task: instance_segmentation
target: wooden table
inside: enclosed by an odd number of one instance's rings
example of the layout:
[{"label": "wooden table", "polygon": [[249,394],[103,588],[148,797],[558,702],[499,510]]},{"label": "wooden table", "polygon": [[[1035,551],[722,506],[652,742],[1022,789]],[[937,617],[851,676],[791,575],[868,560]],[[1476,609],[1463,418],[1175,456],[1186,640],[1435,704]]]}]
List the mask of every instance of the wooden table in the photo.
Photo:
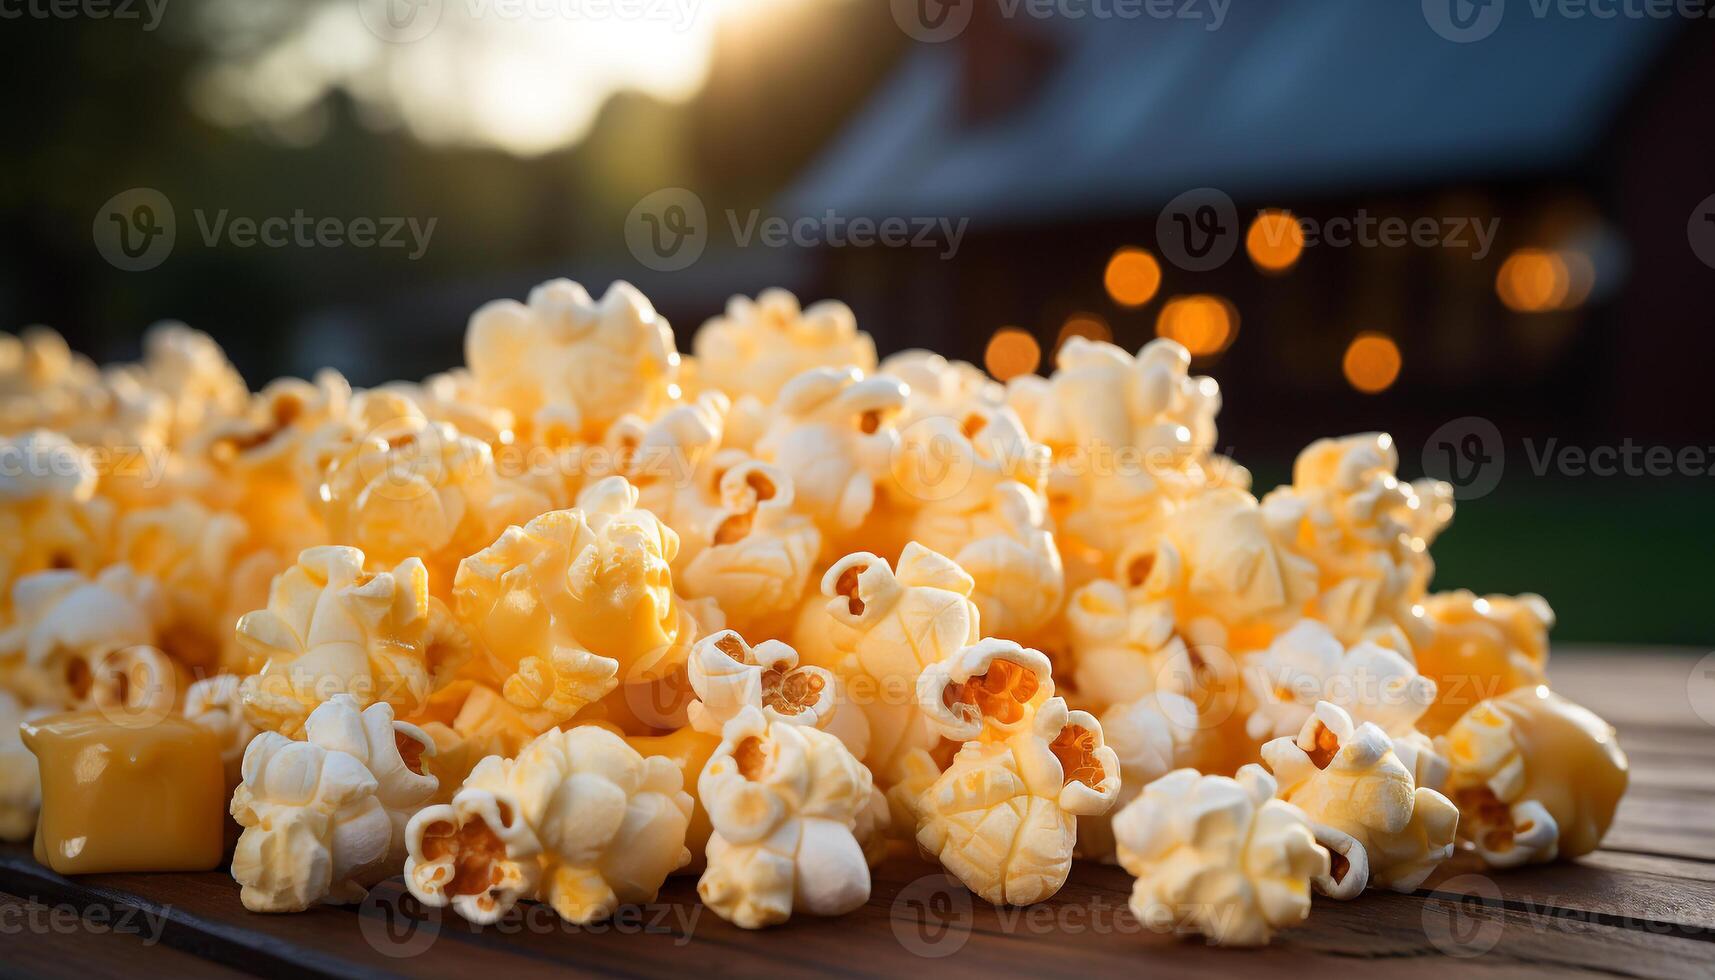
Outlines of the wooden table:
[{"label": "wooden table", "polygon": [[1172,976],[1451,975],[1528,975],[1546,970],[1640,977],[1715,977],[1715,728],[1698,717],[1693,700],[1715,719],[1715,662],[1672,653],[1585,649],[1556,654],[1552,671],[1556,688],[1615,722],[1632,765],[1632,785],[1603,850],[1582,860],[1489,877],[1449,873],[1414,895],[1372,893],[1348,904],[1318,899],[1309,921],[1260,951],[1232,951],[1145,933],[1125,909],[1131,880],[1119,869],[1081,864],[1056,899],[1031,909],[997,909],[975,900],[931,866],[900,858],[881,866],[867,907],[837,920],[802,919],[757,935],[734,928],[699,906],[692,879],[672,880],[659,902],[588,930],[566,925],[541,905],[484,930],[416,905],[394,879],[359,906],[268,917],[245,912],[226,874],[107,875],[68,880],[39,867],[19,848],[0,849],[0,974],[135,978],[139,975],[418,975],[500,980],[570,972],[627,976],[754,974],[916,975],[1110,973],[1165,970]]}]

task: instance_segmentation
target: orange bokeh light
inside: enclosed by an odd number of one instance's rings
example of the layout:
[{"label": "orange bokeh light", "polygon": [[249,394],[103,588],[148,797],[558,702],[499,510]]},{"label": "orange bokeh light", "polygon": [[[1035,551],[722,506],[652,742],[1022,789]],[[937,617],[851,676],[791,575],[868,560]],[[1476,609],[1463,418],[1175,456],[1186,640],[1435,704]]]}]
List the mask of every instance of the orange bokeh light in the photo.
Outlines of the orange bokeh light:
[{"label": "orange bokeh light", "polygon": [[1359,391],[1369,394],[1385,391],[1396,382],[1402,367],[1402,355],[1396,343],[1389,337],[1379,333],[1368,332],[1359,334],[1348,347],[1343,358],[1343,371],[1348,382]]},{"label": "orange bokeh light", "polygon": [[1074,336],[1096,341],[1112,342],[1112,330],[1104,319],[1096,314],[1079,312],[1070,315],[1062,326],[1058,336],[1057,345],[1063,345]]},{"label": "orange bokeh light", "polygon": [[1162,277],[1161,268],[1154,256],[1142,249],[1128,246],[1118,249],[1110,259],[1104,272],[1104,285],[1109,295],[1116,304],[1125,307],[1136,307],[1145,304],[1155,296],[1160,286]]},{"label": "orange bokeh light", "polygon": [[1041,349],[1036,339],[1027,332],[1015,327],[1003,327],[995,332],[986,348],[984,362],[989,373],[998,380],[1003,382],[1015,377],[1035,371],[1041,360]]},{"label": "orange bokeh light", "polygon": [[1291,212],[1284,210],[1271,210],[1259,213],[1250,226],[1246,239],[1247,252],[1258,268],[1266,272],[1283,272],[1296,263],[1302,254],[1305,243],[1302,225]]},{"label": "orange bokeh light", "polygon": [[1496,277],[1496,290],[1499,297],[1508,308],[1516,312],[1539,313],[1565,308],[1573,292],[1572,273],[1565,258],[1556,252],[1538,248],[1523,248],[1513,252],[1502,265]]},{"label": "orange bokeh light", "polygon": [[1172,298],[1162,309],[1158,317],[1156,328],[1158,336],[1176,341],[1184,346],[1193,356],[1209,356],[1226,350],[1237,336],[1238,314],[1231,304],[1217,296],[1200,294]]}]

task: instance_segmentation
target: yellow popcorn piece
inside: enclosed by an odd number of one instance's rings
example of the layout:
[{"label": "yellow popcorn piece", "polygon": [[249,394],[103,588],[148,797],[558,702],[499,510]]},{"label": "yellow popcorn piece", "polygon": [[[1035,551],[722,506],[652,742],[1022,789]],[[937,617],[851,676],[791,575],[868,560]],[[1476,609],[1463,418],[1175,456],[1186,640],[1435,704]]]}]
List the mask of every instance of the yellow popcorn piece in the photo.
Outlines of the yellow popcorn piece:
[{"label": "yellow popcorn piece", "polygon": [[844,303],[828,300],[801,307],[798,298],[785,289],[770,288],[755,297],[734,296],[728,301],[724,315],[707,320],[692,341],[701,381],[736,399],[748,395],[766,404],[773,401],[792,378],[812,368],[854,368],[867,373],[875,371],[877,354],[871,337],[857,328],[855,316]]},{"label": "yellow popcorn piece", "polygon": [[491,757],[478,764],[450,803],[427,807],[411,819],[406,832],[405,883],[414,896],[432,908],[450,905],[469,921],[486,924],[500,920],[521,898],[548,901],[565,920],[583,925],[609,917],[620,904],[652,901],[668,875],[691,859],[684,843],[693,803],[681,786],[681,767],[669,758],[641,755],[605,728],[587,726],[546,732],[527,745],[516,759]]},{"label": "yellow popcorn piece", "polygon": [[799,665],[797,652],[781,641],[767,640],[752,647],[734,630],[724,630],[699,640],[693,647],[688,664],[688,680],[696,694],[687,711],[692,727],[709,734],[719,734],[730,720],[747,707],[758,709],[769,723],[801,724],[819,728],[826,727],[840,703],[838,678],[830,671],[816,666]]},{"label": "yellow popcorn piece", "polygon": [[420,561],[409,558],[390,571],[366,571],[363,551],[348,547],[326,546],[304,550],[297,563],[274,579],[266,608],[246,613],[237,624],[238,642],[263,664],[256,673],[245,678],[242,689],[247,717],[259,728],[295,737],[314,708],[336,694],[351,694],[361,707],[383,701],[405,716],[416,713],[469,655],[469,640],[440,601],[429,594],[428,573]]},{"label": "yellow popcorn piece", "polygon": [[749,930],[785,922],[792,914],[840,915],[854,910],[869,899],[870,870],[855,830],[873,804],[873,787],[870,774],[834,735],[807,726],[768,721],[759,710],[747,707],[724,726],[721,746],[703,769],[698,794],[709,814],[713,830],[707,846],[707,867],[697,886],[704,903],[721,918]]},{"label": "yellow popcorn piece", "polygon": [[1264,762],[1279,781],[1278,796],[1301,809],[1315,828],[1317,839],[1332,854],[1330,871],[1316,878],[1317,889],[1336,899],[1351,899],[1370,886],[1412,892],[1453,852],[1459,811],[1449,799],[1431,788],[1415,785],[1410,768],[1395,753],[1393,741],[1374,723],[1357,724],[1341,707],[1320,701],[1296,737],[1277,738],[1263,747]]},{"label": "yellow popcorn piece", "polygon": [[983,718],[983,738],[965,742],[949,766],[916,802],[918,844],[982,899],[998,905],[1029,905],[1053,897],[1067,879],[1076,845],[1078,817],[1104,814],[1113,806],[1121,787],[1120,767],[1115,752],[1104,744],[1101,724],[1086,712],[1068,710],[1062,698],[1047,698],[1017,722],[1011,720],[1025,706],[1019,689],[997,693],[986,679],[970,696]]},{"label": "yellow popcorn piece", "polygon": [[657,756],[668,759],[680,770],[684,790],[693,798],[693,809],[686,833],[685,845],[691,856],[689,862],[674,873],[701,873],[705,866],[707,845],[712,829],[706,806],[700,801],[698,781],[709,760],[722,744],[720,734],[708,734],[688,726],[665,735],[624,735],[626,743],[645,757]]},{"label": "yellow popcorn piece", "polygon": [[421,756],[435,750],[427,735],[413,725],[395,721],[392,707],[381,701],[363,709],[352,696],[338,693],[317,707],[304,726],[305,741],[295,741],[268,730],[257,735],[244,752],[242,780],[232,795],[231,814],[243,828],[232,861],[232,875],[241,886],[241,902],[252,912],[298,912],[318,903],[359,902],[370,886],[395,872],[403,858],[405,822],[435,794],[436,779],[422,771]]},{"label": "yellow popcorn piece", "polygon": [[551,508],[551,498],[527,481],[498,476],[490,446],[446,424],[428,421],[415,403],[370,392],[353,411],[363,428],[348,438],[336,427],[320,436],[328,441],[315,451],[327,455],[319,492],[328,533],[333,542],[357,547],[380,565],[394,564],[415,556],[429,566],[435,583],[448,583],[461,560],[489,543],[508,525],[522,523]]},{"label": "yellow popcorn piece", "polygon": [[1112,827],[1112,816],[1141,792],[1143,787],[1174,770],[1200,767],[1207,752],[1211,733],[1204,728],[1196,703],[1181,695],[1163,691],[1109,706],[1099,717],[1106,744],[1114,751],[1122,781],[1113,809],[1107,814],[1082,816],[1078,822],[1078,857],[1116,864],[1117,846]]},{"label": "yellow popcorn piece", "polygon": [[509,410],[526,436],[537,429],[554,426],[576,435],[580,441],[597,442],[614,422],[628,413],[648,417],[676,398],[679,361],[670,328],[640,292],[626,282],[615,282],[597,303],[581,285],[559,278],[533,288],[526,304],[498,299],[473,313],[465,337],[465,354],[479,401]]},{"label": "yellow popcorn piece", "polygon": [[1443,733],[1477,703],[1522,688],[1533,687],[1547,683],[1548,634],[1555,621],[1554,613],[1542,596],[1526,594],[1515,597],[1501,595],[1477,596],[1467,590],[1429,595],[1423,602],[1430,638],[1415,648],[1418,669],[1437,683],[1439,697],[1421,723],[1423,729],[1433,735]]},{"label": "yellow popcorn piece", "polygon": [[900,424],[901,444],[887,485],[893,510],[902,511],[902,540],[912,540],[954,558],[976,582],[973,596],[989,633],[1019,640],[1039,634],[1060,609],[1066,582],[1042,492],[1049,462],[1048,448],[1031,440],[1015,414],[1003,405],[979,402],[945,405],[914,395]]},{"label": "yellow popcorn piece", "polygon": [[1003,741],[1016,734],[1033,730],[1036,715],[1054,694],[1050,660],[1039,651],[1020,646],[1017,642],[988,638],[924,669],[918,679],[918,701],[924,713],[943,736],[956,741]]},{"label": "yellow popcorn piece", "polygon": [[27,709],[9,692],[0,689],[0,841],[16,842],[28,840],[34,833],[41,801],[41,791],[36,757],[24,747],[20,732],[20,726],[45,718],[50,712],[44,709]]},{"label": "yellow popcorn piece", "polygon": [[186,689],[181,714],[188,720],[206,729],[217,738],[229,788],[235,787],[242,779],[242,762],[247,749],[257,732],[244,713],[242,698],[242,678],[237,675],[225,674],[197,680]]},{"label": "yellow popcorn piece", "polygon": [[435,745],[435,753],[422,759],[425,772],[436,777],[439,785],[433,803],[447,803],[479,761],[492,754],[512,758],[541,731],[553,726],[551,720],[537,712],[523,712],[492,687],[467,679],[456,679],[433,694],[422,711],[405,720],[420,727]]},{"label": "yellow popcorn piece", "polygon": [[1261,509],[1249,494],[1235,489],[1216,489],[1200,495],[1176,511],[1173,520],[1154,545],[1127,554],[1121,560],[1122,581],[1146,600],[1169,600],[1191,643],[1213,645],[1233,654],[1264,648],[1284,626],[1298,619],[1304,604],[1316,595],[1315,567],[1289,552],[1271,535]]},{"label": "yellow popcorn piece", "polygon": [[193,500],[178,500],[166,506],[134,511],[120,518],[114,559],[155,580],[161,588],[167,611],[161,627],[161,645],[187,666],[209,669],[219,663],[236,621],[228,618],[228,586],[233,580],[239,553],[250,532],[244,521],[232,514],[212,511]]},{"label": "yellow popcorn piece", "polygon": [[1609,827],[1628,783],[1628,760],[1618,745],[1614,728],[1590,711],[1550,692],[1545,686],[1517,689],[1472,707],[1439,741],[1453,765],[1448,790],[1462,814],[1458,833],[1491,868],[1504,868],[1582,856],[1596,849]]},{"label": "yellow popcorn piece", "polygon": [[730,626],[749,635],[778,635],[788,631],[811,581],[823,539],[814,522],[794,509],[794,488],[779,469],[753,460],[716,460],[716,502],[702,509],[699,519],[675,526],[691,528],[700,545],[691,557],[676,567],[675,576],[685,596],[714,599]]},{"label": "yellow popcorn piece", "polygon": [[1255,705],[1247,718],[1247,734],[1260,741],[1298,735],[1320,702],[1332,703],[1347,713],[1356,724],[1372,722],[1388,736],[1399,759],[1412,771],[1415,784],[1440,790],[1447,775],[1447,765],[1428,738],[1415,727],[1436,699],[1436,683],[1421,675],[1405,656],[1367,641],[1346,648],[1325,624],[1306,619],[1284,632],[1265,650],[1247,656],[1241,672]]},{"label": "yellow popcorn piece", "polygon": [[1134,600],[1117,582],[1096,579],[1074,591],[1065,608],[1072,668],[1068,676],[1077,695],[1068,698],[1096,712],[1115,704],[1130,703],[1159,691],[1184,695],[1198,689],[1200,674],[1192,652],[1178,631],[1171,602]]},{"label": "yellow popcorn piece", "polygon": [[880,483],[888,478],[900,442],[895,422],[906,401],[905,385],[894,379],[879,376],[866,378],[857,368],[818,368],[799,375],[783,387],[767,428],[755,445],[756,456],[780,468],[793,483],[798,508],[813,518],[830,544],[850,536],[860,528],[877,504]]},{"label": "yellow popcorn piece", "polygon": [[226,491],[222,503],[244,518],[258,546],[290,556],[328,540],[320,503],[310,492],[320,487],[324,460],[309,450],[318,435],[346,420],[352,395],[348,382],[336,371],[324,369],[311,382],[289,377],[273,381],[252,397],[246,410],[213,424],[188,447],[187,453],[208,463],[215,483]]},{"label": "yellow popcorn piece", "polygon": [[107,558],[115,509],[111,501],[95,495],[99,478],[89,452],[55,431],[33,430],[16,437],[0,439],[0,457],[15,463],[0,474],[0,614],[12,609],[11,591],[16,580],[43,571],[63,570],[95,575]]},{"label": "yellow popcorn piece", "polygon": [[[1211,451],[1216,439],[1215,419],[1220,407],[1219,386],[1210,378],[1189,376],[1190,354],[1181,345],[1161,338],[1143,346],[1134,357],[1112,344],[1073,337],[1060,347],[1051,378],[1028,376],[1015,379],[1008,385],[1008,404],[1020,415],[1032,436],[1049,447],[1053,461],[1049,493],[1050,507],[1069,561],[1097,574],[1106,573],[1131,542],[1152,538],[1181,501],[1214,486],[1248,487],[1248,473]],[[1089,574],[1080,572],[1073,581],[1081,583]]]},{"label": "yellow popcorn piece", "polygon": [[1275,933],[1307,918],[1311,907],[1311,881],[1329,874],[1329,854],[1318,842],[1302,810],[1275,798],[1276,782],[1261,766],[1247,765],[1233,778],[1201,774],[1191,769],[1179,769],[1147,785],[1113,820],[1120,864],[1136,878],[1129,906],[1137,920],[1153,931],[1203,935],[1211,945],[1256,946],[1267,944]]},{"label": "yellow popcorn piece", "polygon": [[0,674],[8,687],[32,704],[64,709],[98,708],[142,718],[160,718],[171,711],[179,689],[179,667],[154,646],[166,611],[158,584],[123,565],[113,565],[91,580],[71,570],[41,572],[23,577],[13,585],[14,623],[0,633]]},{"label": "yellow popcorn piece", "polygon": [[975,582],[951,560],[912,542],[903,550],[896,570],[878,556],[859,552],[836,561],[822,577],[823,610],[800,620],[794,646],[804,651],[806,642],[826,644],[853,699],[867,717],[870,739],[863,760],[886,790],[901,779],[901,763],[912,751],[933,749],[942,739],[919,707],[917,686],[923,669],[979,641],[979,613],[970,598]]},{"label": "yellow popcorn piece", "polygon": [[18,432],[39,428],[67,431],[82,420],[92,409],[89,394],[99,387],[100,374],[87,358],[73,352],[58,333],[45,327],[31,327],[17,336],[0,332],[0,431]]},{"label": "yellow popcorn piece", "polygon": [[678,549],[678,536],[651,512],[638,508],[638,491],[619,476],[598,482],[580,495],[577,509],[544,513],[523,526],[510,526],[493,545],[465,559],[453,588],[460,618],[470,625],[482,656],[471,664],[472,675],[496,685],[521,709],[544,712],[561,721],[622,685],[659,681],[681,669],[698,625],[674,595],[670,564]]},{"label": "yellow popcorn piece", "polygon": [[1398,451],[1390,435],[1369,432],[1339,439],[1321,439],[1308,446],[1295,461],[1292,485],[1273,490],[1261,505],[1274,532],[1297,553],[1316,564],[1319,592],[1308,614],[1328,624],[1346,644],[1370,638],[1401,652],[1409,652],[1422,635],[1422,626],[1412,608],[1423,596],[1434,570],[1427,548],[1453,517],[1452,488],[1431,479],[1408,484],[1397,479]]},{"label": "yellow popcorn piece", "polygon": [[180,446],[214,422],[240,413],[249,401],[248,388],[219,345],[209,335],[175,322],[163,322],[148,329],[143,336],[143,361],[131,370],[144,387],[165,397],[169,409],[168,442]]}]

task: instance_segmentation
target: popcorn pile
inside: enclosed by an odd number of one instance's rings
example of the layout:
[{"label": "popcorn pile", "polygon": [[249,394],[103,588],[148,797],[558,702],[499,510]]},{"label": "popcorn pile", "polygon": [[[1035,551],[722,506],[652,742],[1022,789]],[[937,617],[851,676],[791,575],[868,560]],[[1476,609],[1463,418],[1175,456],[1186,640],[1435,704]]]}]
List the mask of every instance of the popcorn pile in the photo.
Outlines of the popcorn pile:
[{"label": "popcorn pile", "polygon": [[[1228,944],[1259,944],[1309,914],[1312,891],[1347,900],[1370,888],[1414,890],[1457,853],[1496,869],[1581,855],[1597,847],[1627,784],[1612,727],[1546,689],[1548,606],[1541,598],[1430,594],[1430,544],[1453,516],[1448,486],[1398,480],[1396,447],[1381,433],[1315,442],[1299,456],[1291,483],[1257,499],[1245,469],[1213,452],[1221,393],[1175,342],[1154,340],[1133,356],[1107,343],[1068,339],[1051,374],[995,383],[973,366],[913,350],[883,360],[842,303],[801,306],[783,290],[735,300],[699,332],[689,357],[641,293],[621,282],[596,301],[578,284],[559,280],[476,311],[466,335],[466,367],[416,383],[355,390],[333,371],[251,392],[208,336],[171,324],[151,330],[141,363],[98,369],[45,329],[2,338],[0,381],[0,838],[35,838],[43,861],[69,861],[63,829],[79,802],[51,774],[73,738],[201,754],[224,776],[238,835],[230,866],[247,909],[276,913],[353,900],[396,873],[420,900],[487,924],[527,899],[583,924],[653,898],[670,874],[692,873],[709,908],[746,929],[864,905],[876,861],[912,844],[988,902],[1025,905],[1054,897],[1077,858],[1118,863],[1138,879],[1131,906],[1142,922]],[[178,793],[171,768],[151,792]]]}]

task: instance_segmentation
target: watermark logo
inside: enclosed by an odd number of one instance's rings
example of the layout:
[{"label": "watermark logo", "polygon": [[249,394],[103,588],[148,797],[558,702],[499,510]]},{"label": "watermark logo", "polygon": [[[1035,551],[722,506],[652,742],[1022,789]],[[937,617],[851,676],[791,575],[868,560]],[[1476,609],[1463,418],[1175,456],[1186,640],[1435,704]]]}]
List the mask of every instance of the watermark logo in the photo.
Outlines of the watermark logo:
[{"label": "watermark logo", "polygon": [[890,923],[896,939],[906,951],[923,958],[937,959],[950,956],[960,951],[969,940],[974,920],[971,895],[962,883],[947,874],[931,874],[919,878],[905,886],[895,898],[891,908]]},{"label": "watermark logo", "polygon": [[366,28],[379,39],[392,43],[411,43],[427,37],[439,24],[443,11],[443,0],[356,0],[359,16]]},{"label": "watermark logo", "polygon": [[1216,269],[1232,258],[1242,232],[1236,207],[1231,197],[1219,189],[1205,187],[1186,191],[1170,201],[1157,220],[1157,241],[1160,252],[1179,268],[1191,272],[1204,272]]},{"label": "watermark logo", "polygon": [[1491,878],[1477,874],[1467,874],[1451,878],[1437,886],[1423,904],[1422,923],[1426,935],[1435,947],[1448,956],[1463,959],[1475,958],[1492,950],[1499,942],[1504,931],[1502,897],[1499,887]]},{"label": "watermark logo", "polygon": [[384,956],[396,959],[412,958],[429,950],[439,937],[442,923],[442,909],[425,905],[402,887],[381,886],[370,890],[358,907],[359,929],[364,939],[372,949]]},{"label": "watermark logo", "polygon": [[1715,269],[1715,193],[1706,198],[1694,209],[1688,224],[1687,232],[1690,245],[1695,255],[1707,266]]},{"label": "watermark logo", "polygon": [[668,188],[648,194],[629,211],[623,228],[626,245],[638,262],[655,271],[670,272],[688,268],[701,257],[718,222],[736,248],[865,248],[874,246],[935,250],[942,259],[952,259],[957,253],[969,224],[969,218],[890,216],[886,217],[848,216],[829,208],[820,214],[790,217],[764,214],[760,209],[725,209],[719,222],[711,218],[700,196],[684,188]]},{"label": "watermark logo", "polygon": [[1473,43],[1487,38],[1497,30],[1505,14],[1505,0],[1422,0],[1422,9],[1426,22],[1440,37],[1455,43]]},{"label": "watermark logo", "polygon": [[941,43],[959,37],[970,23],[977,0],[890,0],[891,10],[897,25],[912,39],[926,43]]},{"label": "watermark logo", "polygon": [[92,227],[95,246],[106,262],[123,271],[146,271],[157,267],[172,254],[176,238],[176,223],[173,207],[164,194],[154,188],[140,187],[124,191],[111,198],[98,209]]},{"label": "watermark logo", "polygon": [[[426,253],[439,219],[400,216],[341,218],[312,216],[297,208],[292,214],[258,217],[235,215],[228,209],[192,208],[194,228],[203,247],[251,248],[368,248],[408,250],[406,260],[415,261]],[[112,197],[98,209],[91,229],[97,251],[114,267],[126,271],[145,271],[158,267],[171,255],[178,237],[175,209],[164,193],[152,188],[134,188]]]},{"label": "watermark logo", "polygon": [[912,498],[921,503],[941,502],[957,496],[969,486],[975,471],[975,447],[963,434],[955,420],[942,416],[930,416],[918,420],[903,428],[890,456],[890,469],[896,484]]},{"label": "watermark logo", "polygon": [[142,31],[151,32],[159,26],[166,9],[168,0],[0,0],[0,21],[28,19],[142,21]]},{"label": "watermark logo", "polygon": [[659,272],[680,271],[694,264],[702,255],[709,239],[709,221],[706,208],[700,197],[687,189],[674,187],[655,191],[638,202],[627,216],[624,227],[625,241],[633,256],[646,267]]},{"label": "watermark logo", "polygon": [[1424,473],[1453,486],[1455,500],[1474,500],[1490,494],[1499,483],[1505,468],[1505,449],[1499,429],[1491,420],[1474,415],[1450,420],[1438,428],[1425,443],[1421,463]]},{"label": "watermark logo", "polygon": [[1715,653],[1711,653],[1701,659],[1694,667],[1687,681],[1687,696],[1692,710],[1707,724],[1715,727]]}]

